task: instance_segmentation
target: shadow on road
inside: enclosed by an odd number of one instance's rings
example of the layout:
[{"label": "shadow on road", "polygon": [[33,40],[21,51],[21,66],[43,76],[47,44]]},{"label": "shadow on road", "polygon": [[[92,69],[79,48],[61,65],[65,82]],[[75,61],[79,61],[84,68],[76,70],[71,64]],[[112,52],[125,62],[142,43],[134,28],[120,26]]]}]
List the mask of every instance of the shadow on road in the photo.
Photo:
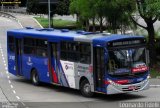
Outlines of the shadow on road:
[{"label": "shadow on road", "polygon": [[[106,101],[116,102],[117,101],[122,101],[135,99],[146,98],[146,96],[144,96],[136,94],[130,94],[132,93],[128,94],[130,93],[126,94],[128,93],[124,94],[120,94],[108,95],[95,93],[95,95],[91,98],[95,98],[105,102]],[[37,87],[37,89],[42,88],[42,89],[53,90],[56,92],[60,92],[73,95],[77,96],[81,96],[82,98],[82,96],[79,90],[77,90],[65,87],[58,86],[50,84],[44,83],[42,83],[38,86]],[[21,78],[17,78],[15,79],[11,79],[13,80],[17,83],[26,84],[30,86],[32,86],[36,87],[37,86],[32,85],[31,81]]]}]

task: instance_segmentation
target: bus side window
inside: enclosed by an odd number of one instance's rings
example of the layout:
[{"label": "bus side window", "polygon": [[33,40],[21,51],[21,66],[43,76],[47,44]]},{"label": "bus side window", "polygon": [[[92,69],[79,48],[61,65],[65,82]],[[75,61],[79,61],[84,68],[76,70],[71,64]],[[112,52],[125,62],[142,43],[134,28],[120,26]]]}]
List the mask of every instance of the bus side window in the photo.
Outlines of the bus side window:
[{"label": "bus side window", "polygon": [[67,60],[67,49],[68,51],[67,46],[67,42],[61,42],[61,59],[63,60]]},{"label": "bus side window", "polygon": [[13,53],[15,52],[15,40],[13,36],[9,36],[8,39],[9,51]]},{"label": "bus side window", "polygon": [[29,54],[41,57],[47,57],[48,53],[47,55],[47,41],[42,39],[27,38],[24,38],[24,54]]},{"label": "bus side window", "polygon": [[61,58],[62,60],[66,60],[76,62],[80,61],[79,60],[79,49],[78,42],[61,42]]},{"label": "bus side window", "polygon": [[36,39],[36,55],[40,57],[47,57],[48,53],[47,52],[47,41],[45,40],[40,39]]},{"label": "bus side window", "polygon": [[33,54],[34,56],[35,53],[35,48],[36,50],[35,45],[36,40],[35,42],[36,39],[30,38],[24,38],[24,54]]},{"label": "bus side window", "polygon": [[76,42],[72,43],[68,43],[68,59],[69,61],[78,62],[79,60],[79,50],[78,43]]},{"label": "bus side window", "polygon": [[90,44],[86,43],[81,43],[80,46],[80,63],[89,64],[91,63],[91,48]]},{"label": "bus side window", "polygon": [[90,64],[91,62],[91,47],[89,43],[73,42],[61,42],[61,58],[62,60],[66,60],[74,62],[78,62],[86,64]]}]

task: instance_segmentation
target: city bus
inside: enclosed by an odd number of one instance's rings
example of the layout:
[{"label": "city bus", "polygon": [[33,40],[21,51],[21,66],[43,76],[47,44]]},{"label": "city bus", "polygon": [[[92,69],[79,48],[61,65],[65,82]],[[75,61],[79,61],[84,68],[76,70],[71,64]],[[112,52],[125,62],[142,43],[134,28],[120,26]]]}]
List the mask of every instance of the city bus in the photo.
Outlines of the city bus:
[{"label": "city bus", "polygon": [[8,71],[12,74],[16,76],[20,76],[25,78],[31,80],[34,85],[39,85],[41,82],[48,83],[80,90],[83,96],[89,97],[93,95],[93,93],[112,94],[127,93],[140,91],[145,90],[149,88],[149,56],[148,51],[146,47],[146,39],[142,36],[131,36],[114,34],[96,33],[81,31],[72,31],[65,29],[60,30],[54,29],[37,29],[28,27],[21,29],[15,29],[7,31],[8,65]]}]

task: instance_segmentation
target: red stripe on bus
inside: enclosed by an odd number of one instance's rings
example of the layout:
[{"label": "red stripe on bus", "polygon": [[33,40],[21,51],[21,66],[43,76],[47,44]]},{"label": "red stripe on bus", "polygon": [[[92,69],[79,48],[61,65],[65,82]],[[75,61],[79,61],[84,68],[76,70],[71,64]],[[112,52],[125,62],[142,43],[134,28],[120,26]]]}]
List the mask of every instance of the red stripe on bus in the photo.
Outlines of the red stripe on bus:
[{"label": "red stripe on bus", "polygon": [[58,79],[55,71],[53,67],[52,68],[52,77],[54,81],[54,83],[58,83]]},{"label": "red stripe on bus", "polygon": [[50,65],[50,62],[48,62],[48,67],[49,73],[51,68],[51,70],[52,78],[54,83],[58,83],[58,78],[53,67]]}]

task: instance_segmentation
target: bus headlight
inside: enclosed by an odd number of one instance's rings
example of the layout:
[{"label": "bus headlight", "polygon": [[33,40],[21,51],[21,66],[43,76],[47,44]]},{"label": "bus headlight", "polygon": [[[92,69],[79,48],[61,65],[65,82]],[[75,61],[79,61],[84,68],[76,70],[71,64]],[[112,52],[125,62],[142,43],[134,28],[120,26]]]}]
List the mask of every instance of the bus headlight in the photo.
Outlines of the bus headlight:
[{"label": "bus headlight", "polygon": [[107,79],[110,84],[116,86],[120,86],[120,84],[116,83],[113,81],[109,79]]},{"label": "bus headlight", "polygon": [[150,73],[147,77],[147,79],[150,79],[151,78]]}]

